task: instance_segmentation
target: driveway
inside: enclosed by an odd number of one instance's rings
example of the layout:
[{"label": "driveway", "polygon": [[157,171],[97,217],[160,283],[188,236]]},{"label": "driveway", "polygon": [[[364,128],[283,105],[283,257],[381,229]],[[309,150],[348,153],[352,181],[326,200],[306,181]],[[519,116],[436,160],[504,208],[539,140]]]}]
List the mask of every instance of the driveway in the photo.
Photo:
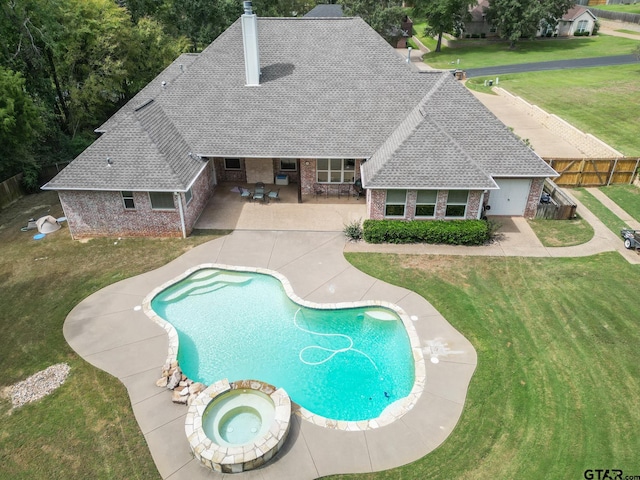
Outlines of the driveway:
[{"label": "driveway", "polygon": [[[511,73],[522,73],[540,71],[570,69],[609,66],[614,66],[639,63],[634,54],[612,56],[576,59],[541,62],[519,64],[467,69],[465,70],[467,78],[485,76],[490,76],[501,75]],[[640,37],[636,39],[640,40]]]}]

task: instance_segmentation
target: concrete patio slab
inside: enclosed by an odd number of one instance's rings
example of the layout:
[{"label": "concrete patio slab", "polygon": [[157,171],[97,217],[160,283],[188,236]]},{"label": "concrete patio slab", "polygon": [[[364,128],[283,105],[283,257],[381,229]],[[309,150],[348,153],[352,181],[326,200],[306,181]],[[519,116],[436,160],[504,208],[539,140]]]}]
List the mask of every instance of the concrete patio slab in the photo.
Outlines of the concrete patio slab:
[{"label": "concrete patio slab", "polygon": [[[345,432],[341,435],[335,435],[335,431],[313,425],[305,425],[303,429],[305,440],[310,450],[314,452],[313,459],[319,476],[324,476],[341,473],[348,471],[353,473],[368,472],[372,471],[368,448],[364,432]],[[331,445],[330,449],[325,446]]]},{"label": "concrete patio slab", "polygon": [[[166,358],[166,354],[168,347],[168,340],[165,332],[161,332],[159,335],[131,343],[126,343],[121,346],[86,355],[82,355],[84,359],[93,365],[119,378],[143,371],[146,371],[154,367],[160,369]],[[80,337],[69,338],[65,337],[70,345],[77,344]],[[92,329],[89,328],[84,330],[89,336]],[[92,340],[89,344],[96,341]]]},{"label": "concrete patio slab", "polygon": [[[186,416],[186,408],[184,414],[167,422],[160,427],[147,433],[144,435],[157,468],[162,478],[165,479],[170,477],[177,479],[198,478],[200,479],[207,478],[208,474],[207,469],[195,470],[201,474],[189,478],[181,469],[186,465],[192,462],[196,464],[199,463],[194,458],[185,435],[185,429],[184,425]],[[220,476],[208,478],[222,478]]]}]

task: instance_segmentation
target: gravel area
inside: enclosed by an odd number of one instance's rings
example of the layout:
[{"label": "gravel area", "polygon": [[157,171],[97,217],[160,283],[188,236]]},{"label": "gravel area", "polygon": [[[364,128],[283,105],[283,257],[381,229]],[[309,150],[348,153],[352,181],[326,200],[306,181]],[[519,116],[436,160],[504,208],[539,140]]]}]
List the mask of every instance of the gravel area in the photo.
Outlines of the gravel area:
[{"label": "gravel area", "polygon": [[24,380],[13,385],[11,392],[11,397],[13,408],[19,407],[27,403],[35,401],[49,394],[65,382],[70,370],[69,364],[63,363],[53,365],[42,371],[38,372]]}]

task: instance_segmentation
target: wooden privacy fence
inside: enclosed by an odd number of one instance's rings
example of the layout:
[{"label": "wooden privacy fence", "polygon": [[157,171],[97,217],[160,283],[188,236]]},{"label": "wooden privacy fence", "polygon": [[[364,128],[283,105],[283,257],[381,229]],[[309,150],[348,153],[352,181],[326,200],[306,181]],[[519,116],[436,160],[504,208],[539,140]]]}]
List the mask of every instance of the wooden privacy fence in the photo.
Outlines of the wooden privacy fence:
[{"label": "wooden privacy fence", "polygon": [[577,206],[571,198],[566,194],[550,179],[545,179],[544,188],[544,192],[549,195],[546,201],[541,200],[537,208],[536,218],[552,219],[561,220],[574,218],[576,214],[576,210]]},{"label": "wooden privacy fence", "polygon": [[6,180],[0,184],[0,209],[11,203],[15,200],[23,196],[23,191],[21,185],[22,174],[19,174]]},{"label": "wooden privacy fence", "polygon": [[605,186],[615,184],[628,184],[632,183],[636,171],[640,162],[640,158],[634,157],[622,157],[618,158],[542,158],[561,175],[554,179],[555,184],[564,187],[588,187]]}]

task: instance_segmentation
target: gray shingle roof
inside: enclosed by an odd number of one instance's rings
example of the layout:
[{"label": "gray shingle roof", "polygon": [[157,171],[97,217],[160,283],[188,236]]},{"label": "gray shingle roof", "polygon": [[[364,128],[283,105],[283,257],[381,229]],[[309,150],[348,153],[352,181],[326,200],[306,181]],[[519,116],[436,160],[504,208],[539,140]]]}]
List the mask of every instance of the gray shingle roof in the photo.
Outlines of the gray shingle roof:
[{"label": "gray shingle roof", "polygon": [[322,4],[316,6],[306,14],[303,16],[306,17],[324,18],[329,17],[343,17],[342,7],[341,5],[333,4]]},{"label": "gray shingle roof", "polygon": [[[382,186],[421,179],[421,185],[435,185],[437,179],[460,183],[459,188],[491,188],[489,175],[518,175],[549,176],[555,173],[507,129],[448,73],[419,73],[404,61],[384,40],[359,18],[318,19],[314,18],[258,18],[262,78],[260,86],[246,87],[241,26],[238,20],[198,56],[182,56],[99,129],[106,132],[44,188],[59,189],[186,190],[203,164],[186,156],[189,151],[204,157],[299,157],[367,158],[373,155],[369,179]],[[426,118],[417,123],[415,111],[417,104]],[[114,165],[106,170],[106,156],[112,157]],[[155,101],[136,112],[136,107],[151,99]],[[406,139],[407,132],[417,135]]]},{"label": "gray shingle roof", "polygon": [[[190,149],[173,125],[168,121],[160,105],[153,101],[138,110],[122,114],[118,123],[106,134],[98,139],[43,188],[47,189],[137,191],[186,191],[202,169],[205,163],[194,155],[189,157]],[[117,138],[118,142],[111,142],[112,138]]]}]

